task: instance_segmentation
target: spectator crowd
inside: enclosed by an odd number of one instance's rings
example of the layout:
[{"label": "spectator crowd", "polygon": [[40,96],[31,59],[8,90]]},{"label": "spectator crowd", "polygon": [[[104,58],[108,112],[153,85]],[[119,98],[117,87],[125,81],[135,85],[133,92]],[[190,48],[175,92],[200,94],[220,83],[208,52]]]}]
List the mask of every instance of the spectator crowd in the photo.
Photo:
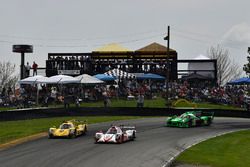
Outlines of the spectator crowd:
[{"label": "spectator crowd", "polygon": [[[186,81],[181,83],[173,82],[169,84],[169,90],[166,92],[166,87],[164,82],[151,81],[147,80],[142,81],[138,81],[134,79],[124,80],[115,84],[106,85],[84,86],[84,87],[77,85],[41,85],[37,92],[37,87],[33,85],[21,85],[19,90],[15,90],[10,87],[6,88],[2,88],[0,102],[0,106],[7,106],[26,107],[35,104],[37,100],[42,106],[47,106],[52,103],[63,103],[67,108],[71,102],[79,105],[80,102],[98,101],[103,100],[105,107],[109,106],[113,98],[117,98],[130,100],[133,99],[137,100],[138,107],[143,107],[144,98],[147,99],[154,99],[158,97],[166,98],[166,93],[169,92],[169,98],[173,101],[179,99],[186,99],[195,102],[206,102],[214,104],[230,105],[245,108],[249,108],[250,98],[249,94],[250,90],[250,86],[246,85],[238,85],[212,86],[194,87]],[[39,97],[37,98],[37,93],[39,93]]]}]

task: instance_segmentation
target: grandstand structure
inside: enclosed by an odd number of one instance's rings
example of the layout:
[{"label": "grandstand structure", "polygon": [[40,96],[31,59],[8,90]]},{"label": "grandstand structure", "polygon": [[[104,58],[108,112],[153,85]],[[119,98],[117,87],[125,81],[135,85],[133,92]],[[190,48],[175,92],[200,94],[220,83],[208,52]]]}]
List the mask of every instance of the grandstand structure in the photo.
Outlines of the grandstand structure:
[{"label": "grandstand structure", "polygon": [[[169,48],[169,53],[167,48],[163,45],[156,43],[152,43],[135,51],[132,51],[118,44],[110,44],[87,53],[48,53],[48,60],[46,60],[46,76],[49,77],[54,75],[63,74],[68,75],[75,76],[83,74],[87,74],[92,75],[101,74],[113,69],[117,69],[122,70],[126,72],[133,73],[152,73],[160,75],[169,78],[169,81],[173,81],[178,80],[180,74],[188,75],[191,71],[186,70],[186,74],[182,69],[179,73],[178,70],[178,63],[186,63],[195,61],[193,60],[178,60],[178,55],[176,50]],[[208,70],[213,73],[214,73],[213,78],[209,78],[216,82],[217,78],[216,60],[194,60],[197,62],[211,62],[214,64],[214,68]],[[169,77],[167,70],[169,68]],[[167,62],[169,59],[169,67]]]}]

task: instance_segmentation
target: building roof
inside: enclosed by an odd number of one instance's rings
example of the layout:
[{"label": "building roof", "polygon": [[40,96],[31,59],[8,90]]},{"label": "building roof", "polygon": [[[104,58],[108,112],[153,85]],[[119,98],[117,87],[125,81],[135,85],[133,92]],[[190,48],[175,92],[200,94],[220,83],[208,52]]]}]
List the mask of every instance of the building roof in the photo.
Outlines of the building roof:
[{"label": "building roof", "polygon": [[105,45],[99,48],[98,48],[92,52],[126,52],[130,51],[130,50],[117,43],[112,43]]},{"label": "building roof", "polygon": [[[138,52],[167,52],[167,47],[158,43],[154,42],[155,43],[152,43],[144,47],[137,50],[135,51]],[[169,51],[174,52],[172,51],[176,52],[176,51],[170,48],[169,47]]]},{"label": "building roof", "polygon": [[193,59],[195,60],[209,60],[211,59],[207,57],[201,54],[201,55],[198,56]]}]

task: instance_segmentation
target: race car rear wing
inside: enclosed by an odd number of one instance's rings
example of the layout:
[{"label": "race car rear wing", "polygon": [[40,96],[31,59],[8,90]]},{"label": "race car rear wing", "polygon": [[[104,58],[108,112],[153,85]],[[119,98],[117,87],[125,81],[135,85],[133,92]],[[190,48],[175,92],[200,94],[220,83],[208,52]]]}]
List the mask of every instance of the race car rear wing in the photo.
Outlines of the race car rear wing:
[{"label": "race car rear wing", "polygon": [[120,125],[120,128],[123,130],[136,130],[136,126],[134,125],[135,126],[127,125]]},{"label": "race car rear wing", "polygon": [[214,112],[204,111],[202,111],[201,114],[201,116],[211,116],[213,119],[214,115]]},{"label": "race car rear wing", "polygon": [[81,120],[71,119],[73,120],[65,121],[63,122],[71,122],[75,124],[87,124],[87,120]]}]

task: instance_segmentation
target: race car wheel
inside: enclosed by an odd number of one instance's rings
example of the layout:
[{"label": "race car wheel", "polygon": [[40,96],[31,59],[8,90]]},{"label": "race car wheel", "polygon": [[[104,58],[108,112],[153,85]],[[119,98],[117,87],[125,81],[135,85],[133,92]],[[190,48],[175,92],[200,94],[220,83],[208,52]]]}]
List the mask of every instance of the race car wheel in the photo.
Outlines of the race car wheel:
[{"label": "race car wheel", "polygon": [[55,137],[51,134],[49,134],[48,138],[51,139],[53,139]]},{"label": "race car wheel", "polygon": [[132,138],[132,140],[135,140],[136,136],[134,131],[133,133]]},{"label": "race car wheel", "polygon": [[119,137],[118,142],[119,144],[123,143],[123,140],[124,136],[123,135]]},{"label": "race car wheel", "polygon": [[207,122],[207,126],[210,126],[211,122],[211,119],[208,119]]},{"label": "race car wheel", "polygon": [[86,134],[87,130],[87,128],[85,127],[82,134],[84,134],[82,135]]},{"label": "race car wheel", "polygon": [[75,138],[77,135],[76,129],[73,134],[69,134],[69,138]]},{"label": "race car wheel", "polygon": [[77,136],[77,132],[76,129],[73,135],[73,139],[74,138]]},{"label": "race car wheel", "polygon": [[98,139],[95,139],[95,144],[98,144]]}]

